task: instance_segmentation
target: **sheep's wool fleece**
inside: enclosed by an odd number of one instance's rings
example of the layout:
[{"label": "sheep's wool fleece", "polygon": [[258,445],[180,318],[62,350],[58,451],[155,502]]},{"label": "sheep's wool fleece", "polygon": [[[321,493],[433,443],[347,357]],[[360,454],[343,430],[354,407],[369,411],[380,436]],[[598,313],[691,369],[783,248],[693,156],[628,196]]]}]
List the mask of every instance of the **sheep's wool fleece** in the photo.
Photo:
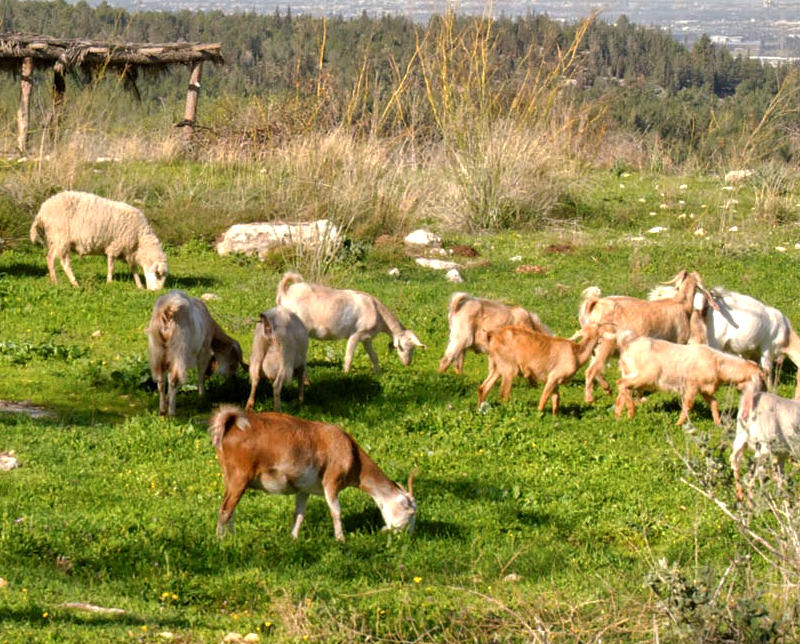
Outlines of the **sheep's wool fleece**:
[{"label": "sheep's wool fleece", "polygon": [[109,247],[115,247],[123,255],[133,255],[143,242],[154,243],[160,245],[148,222],[140,210],[123,202],[114,201],[93,194],[73,191],[64,191],[44,201],[35,220],[44,228],[50,246],[60,246],[67,243],[80,255],[91,254],[104,254]]}]

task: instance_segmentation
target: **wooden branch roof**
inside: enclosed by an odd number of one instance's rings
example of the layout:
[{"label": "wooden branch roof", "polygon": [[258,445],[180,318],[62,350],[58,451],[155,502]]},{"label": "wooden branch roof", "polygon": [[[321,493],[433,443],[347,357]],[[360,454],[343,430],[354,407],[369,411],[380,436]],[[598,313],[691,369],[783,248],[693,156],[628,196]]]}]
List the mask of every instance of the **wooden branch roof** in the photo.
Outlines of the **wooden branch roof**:
[{"label": "wooden branch roof", "polygon": [[110,69],[133,72],[137,69],[157,71],[176,64],[188,64],[201,61],[209,61],[215,64],[225,64],[220,43],[206,44],[184,42],[155,44],[146,43],[105,42],[76,39],[64,39],[32,34],[14,33],[0,33],[0,69],[19,71],[22,59],[30,57],[38,69],[52,67],[61,73],[78,69],[90,73],[96,69]]}]

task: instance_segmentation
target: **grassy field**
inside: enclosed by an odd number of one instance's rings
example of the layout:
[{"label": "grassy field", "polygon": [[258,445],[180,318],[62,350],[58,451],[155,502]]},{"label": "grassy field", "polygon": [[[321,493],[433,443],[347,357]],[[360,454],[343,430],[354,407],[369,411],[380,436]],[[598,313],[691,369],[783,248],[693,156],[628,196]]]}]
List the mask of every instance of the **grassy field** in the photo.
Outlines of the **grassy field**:
[{"label": "grassy field", "polygon": [[[508,404],[499,405],[495,388],[484,411],[476,409],[477,388],[486,373],[486,357],[468,353],[464,375],[435,373],[447,340],[447,299],[455,289],[520,304],[535,311],[560,336],[576,331],[579,296],[586,286],[638,296],[683,268],[699,271],[709,286],[718,284],[756,296],[800,321],[794,276],[800,271],[800,233],[794,225],[759,218],[757,190],[741,189],[737,215],[719,181],[608,174],[598,178],[591,199],[601,216],[590,228],[562,223],[555,229],[445,239],[446,243],[471,243],[481,255],[463,270],[465,284],[451,285],[438,273],[417,267],[399,243],[381,247],[363,244],[343,255],[326,279],[330,285],[367,290],[388,305],[427,345],[406,369],[376,341],[384,372],[376,377],[361,347],[349,376],[342,373],[344,343],[311,342],[305,404],[299,404],[294,383],[284,389],[284,412],[343,425],[392,478],[403,482],[415,466],[419,515],[415,534],[386,534],[373,501],[357,490],[341,494],[346,543],[336,543],[324,501],[313,498],[299,540],[290,540],[292,500],[249,491],[238,508],[236,535],[219,542],[213,532],[224,486],[207,432],[207,418],[220,402],[244,403],[250,388],[244,375],[228,382],[213,376],[206,400],[199,400],[192,378],[179,395],[177,419],[160,419],[147,363],[146,327],[156,294],[137,290],[121,265],[115,283],[104,283],[104,258],[77,259],[72,263],[82,289],[48,282],[43,249],[19,241],[0,255],[0,400],[27,402],[53,411],[45,419],[0,412],[0,451],[13,450],[23,466],[0,475],[0,642],[219,642],[232,631],[276,642],[523,642],[695,641],[697,619],[718,627],[710,641],[731,630],[743,641],[790,641],[796,627],[774,570],[750,552],[738,529],[714,505],[681,481],[687,474],[683,456],[713,464],[728,455],[738,394],[730,389],[719,393],[727,424],[717,429],[702,400],[696,406],[690,431],[675,426],[680,406],[675,396],[655,393],[641,405],[635,419],[614,421],[610,397],[601,393],[592,407],[583,402],[583,371],[563,390],[560,416],[536,412],[539,391],[518,380]],[[220,296],[208,303],[212,314],[248,353],[258,313],[273,305],[276,285],[286,264],[236,256],[218,257],[207,243],[198,240],[167,248],[171,272],[167,287]],[[721,498],[732,504],[732,476],[724,466],[712,484]],[[779,388],[785,396],[794,391],[794,367],[786,366]],[[70,607],[76,601],[125,612],[95,613]],[[516,257],[544,268],[544,273],[518,273]],[[257,409],[271,410],[269,385],[260,387]],[[169,226],[156,207],[153,216],[162,237]]]}]

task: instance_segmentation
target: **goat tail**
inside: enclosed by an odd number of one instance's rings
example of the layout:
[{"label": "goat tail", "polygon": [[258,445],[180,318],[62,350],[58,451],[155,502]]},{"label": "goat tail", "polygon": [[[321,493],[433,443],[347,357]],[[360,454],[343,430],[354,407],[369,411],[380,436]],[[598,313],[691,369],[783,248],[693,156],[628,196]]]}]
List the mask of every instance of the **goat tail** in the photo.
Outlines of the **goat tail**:
[{"label": "goat tail", "polygon": [[234,425],[241,430],[248,430],[250,427],[250,423],[244,411],[237,407],[232,405],[223,405],[210,420],[210,426],[212,442],[216,449],[221,450],[223,441],[226,434]]},{"label": "goat tail", "polygon": [[588,321],[588,317],[596,302],[603,296],[600,288],[596,286],[590,286],[583,290],[579,304],[578,318],[581,327],[585,327]]},{"label": "goat tail", "polygon": [[43,232],[43,227],[37,215],[32,224],[30,230],[30,239],[32,243],[39,243],[43,242],[43,238],[41,237],[40,232]]},{"label": "goat tail", "polygon": [[451,319],[471,296],[464,292],[455,292],[450,295],[448,310],[449,312],[449,319]]},{"label": "goat tail", "polygon": [[281,279],[277,288],[276,299],[276,304],[281,304],[281,300],[285,297],[287,291],[290,286],[295,283],[304,281],[303,277],[300,274],[292,272],[286,272]]}]

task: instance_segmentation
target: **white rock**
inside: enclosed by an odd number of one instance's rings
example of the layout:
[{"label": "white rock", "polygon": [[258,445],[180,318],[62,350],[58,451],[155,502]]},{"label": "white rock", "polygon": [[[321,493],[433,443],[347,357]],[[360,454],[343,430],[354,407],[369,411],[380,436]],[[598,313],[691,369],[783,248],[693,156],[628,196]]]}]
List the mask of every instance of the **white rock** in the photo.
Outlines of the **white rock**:
[{"label": "white rock", "polygon": [[775,249],[776,251],[781,252],[786,252],[786,248],[782,246],[776,246]]},{"label": "white rock", "polygon": [[219,295],[212,293],[208,292],[210,293],[203,293],[200,297],[200,299],[204,301],[221,300],[221,298]]},{"label": "white rock", "polygon": [[451,268],[447,273],[445,277],[448,281],[456,283],[460,283],[464,281],[463,277],[461,276],[459,272],[456,268]]},{"label": "white rock", "polygon": [[460,268],[460,264],[455,262],[428,258],[419,257],[414,260],[420,266],[437,270],[449,270],[455,268]]},{"label": "white rock", "polygon": [[336,226],[326,219],[312,222],[293,224],[270,223],[266,222],[246,224],[236,224],[225,231],[221,240],[217,245],[217,254],[224,255],[232,252],[255,253],[262,259],[271,249],[282,245],[297,244],[305,246],[311,246],[323,244],[330,250],[340,235]]},{"label": "white rock", "polygon": [[697,229],[694,232],[694,234],[700,236],[705,235],[705,232],[703,228],[702,227]]},{"label": "white rock", "polygon": [[441,237],[435,234],[421,229],[419,229],[406,236],[404,241],[409,244],[425,246],[433,246],[437,247],[441,245],[442,241]]},{"label": "white rock", "polygon": [[400,275],[400,271],[398,268],[394,267],[388,270],[388,275],[394,277],[399,277]]},{"label": "white rock", "polygon": [[733,226],[728,229],[729,232],[738,232],[738,226]]},{"label": "white rock", "polygon": [[743,181],[752,175],[754,171],[751,169],[744,169],[742,170],[734,170],[730,171],[725,175],[724,179],[725,183],[738,183]]},{"label": "white rock", "polygon": [[686,190],[688,187],[688,185],[686,184],[681,184],[679,187],[680,190]]},{"label": "white rock", "polygon": [[19,467],[20,465],[19,461],[13,454],[13,452],[6,453],[0,453],[0,470],[4,471],[8,471]]},{"label": "white rock", "polygon": [[648,233],[657,234],[668,230],[668,228],[660,226],[655,226],[647,231]]},{"label": "white rock", "polygon": [[251,643],[260,641],[259,635],[257,633],[251,632],[244,636],[243,641]]},{"label": "white rock", "polygon": [[521,255],[515,255],[510,258],[509,261],[514,262],[521,262],[523,258],[522,257]]}]

